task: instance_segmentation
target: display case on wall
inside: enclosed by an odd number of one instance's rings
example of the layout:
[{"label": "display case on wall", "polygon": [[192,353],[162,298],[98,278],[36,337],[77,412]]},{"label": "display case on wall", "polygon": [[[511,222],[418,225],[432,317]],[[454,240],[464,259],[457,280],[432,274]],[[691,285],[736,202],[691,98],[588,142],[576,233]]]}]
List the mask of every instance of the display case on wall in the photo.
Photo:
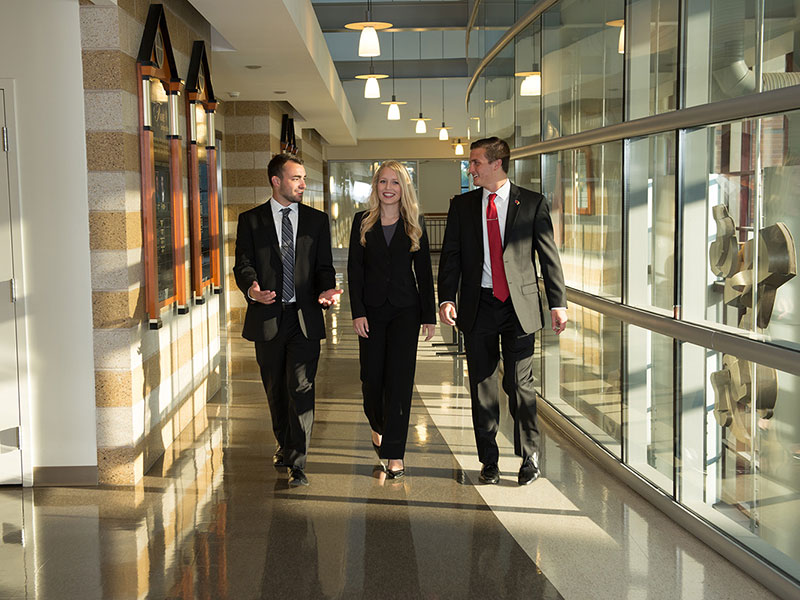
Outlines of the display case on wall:
[{"label": "display case on wall", "polygon": [[178,101],[181,84],[171,46],[163,5],[151,5],[145,26],[137,59],[139,122],[143,233],[144,275],[146,307],[150,328],[156,329],[161,326],[160,312],[164,307],[175,304],[180,314],[188,312],[185,281],[183,203]]},{"label": "display case on wall", "polygon": [[190,238],[191,260],[191,283],[195,304],[205,303],[204,292],[209,286],[217,294],[220,290],[220,267],[217,166],[214,117],[217,104],[213,90],[204,41],[196,40],[193,45],[191,61],[186,81],[186,112],[188,139],[187,149],[189,192]]}]

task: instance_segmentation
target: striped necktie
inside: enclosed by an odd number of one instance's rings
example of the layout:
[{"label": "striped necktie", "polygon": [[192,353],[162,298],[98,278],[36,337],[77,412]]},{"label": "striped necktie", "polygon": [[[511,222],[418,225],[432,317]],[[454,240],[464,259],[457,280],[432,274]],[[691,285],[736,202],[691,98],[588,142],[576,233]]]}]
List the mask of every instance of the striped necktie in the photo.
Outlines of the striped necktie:
[{"label": "striped necktie", "polygon": [[292,208],[287,207],[280,210],[283,216],[282,220],[281,249],[283,273],[282,302],[289,302],[295,294],[294,283],[294,263],[295,259],[293,233],[293,227],[289,217]]}]

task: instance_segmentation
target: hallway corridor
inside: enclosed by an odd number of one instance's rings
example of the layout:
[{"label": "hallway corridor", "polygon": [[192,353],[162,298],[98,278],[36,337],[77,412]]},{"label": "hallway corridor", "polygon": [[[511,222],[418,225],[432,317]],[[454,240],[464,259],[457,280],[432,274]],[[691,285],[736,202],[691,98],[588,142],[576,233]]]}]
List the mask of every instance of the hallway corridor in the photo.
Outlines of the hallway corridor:
[{"label": "hallway corridor", "polygon": [[436,356],[437,347],[421,343],[404,480],[387,480],[374,455],[361,405],[356,338],[346,302],[327,313],[328,339],[323,344],[318,378],[316,419],[308,468],[310,487],[289,489],[286,474],[271,467],[274,443],[252,346],[233,331],[227,339],[227,385],[137,487],[1,489],[0,599],[248,599],[265,598],[464,599],[468,598],[603,599],[765,599],[775,597],[614,479],[551,428],[543,423],[543,477],[529,487],[516,485],[517,459],[512,456],[507,431],[501,436],[501,483],[496,486],[479,486],[463,360]]}]

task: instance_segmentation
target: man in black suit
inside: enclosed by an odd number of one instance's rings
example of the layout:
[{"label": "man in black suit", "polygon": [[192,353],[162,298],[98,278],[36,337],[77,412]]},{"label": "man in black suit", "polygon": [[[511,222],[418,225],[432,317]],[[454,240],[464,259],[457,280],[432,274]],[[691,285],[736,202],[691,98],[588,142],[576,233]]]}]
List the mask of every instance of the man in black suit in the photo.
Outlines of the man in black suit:
[{"label": "man in black suit", "polygon": [[517,478],[520,485],[527,485],[539,477],[536,401],[533,372],[534,334],[543,327],[544,319],[534,256],[538,255],[549,306],[552,330],[560,335],[567,323],[565,286],[547,203],[543,195],[512,185],[507,176],[510,154],[508,143],[495,137],[475,141],[471,145],[469,172],[477,189],[455,197],[450,204],[439,266],[438,285],[440,318],[446,324],[457,325],[464,335],[472,404],[472,414],[479,459],[483,465],[480,476],[481,483],[499,483],[497,435],[499,420],[497,377],[501,342],[504,366],[503,387],[509,399],[509,410],[514,420],[514,452],[523,459]]},{"label": "man in black suit", "polygon": [[327,214],[301,204],[306,175],[302,161],[294,156],[279,154],[272,158],[267,168],[273,194],[269,201],[239,215],[236,244],[234,274],[238,285],[248,302],[242,336],[255,343],[256,356],[269,405],[274,432],[278,446],[273,459],[274,465],[288,468],[290,485],[308,485],[305,466],[314,417],[314,382],[320,350],[319,340],[325,338],[325,326],[322,310],[335,303],[342,290],[335,289],[335,271],[333,267],[329,223]]}]

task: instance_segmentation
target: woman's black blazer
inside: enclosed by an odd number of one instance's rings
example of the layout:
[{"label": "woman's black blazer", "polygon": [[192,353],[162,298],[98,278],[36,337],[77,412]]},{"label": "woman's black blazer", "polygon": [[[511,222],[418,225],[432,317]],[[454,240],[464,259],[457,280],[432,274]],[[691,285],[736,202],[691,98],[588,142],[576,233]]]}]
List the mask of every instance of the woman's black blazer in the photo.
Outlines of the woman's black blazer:
[{"label": "woman's black blazer", "polygon": [[401,217],[389,245],[385,241],[380,220],[365,234],[366,246],[360,244],[361,223],[366,212],[362,211],[355,214],[352,226],[348,258],[348,278],[351,309],[353,319],[366,316],[366,306],[379,307],[387,302],[399,308],[419,305],[421,312],[421,324],[436,324],[436,312],[432,268],[428,238],[423,217],[419,215],[422,232],[419,251],[411,252],[411,241],[405,231],[404,222]]}]

